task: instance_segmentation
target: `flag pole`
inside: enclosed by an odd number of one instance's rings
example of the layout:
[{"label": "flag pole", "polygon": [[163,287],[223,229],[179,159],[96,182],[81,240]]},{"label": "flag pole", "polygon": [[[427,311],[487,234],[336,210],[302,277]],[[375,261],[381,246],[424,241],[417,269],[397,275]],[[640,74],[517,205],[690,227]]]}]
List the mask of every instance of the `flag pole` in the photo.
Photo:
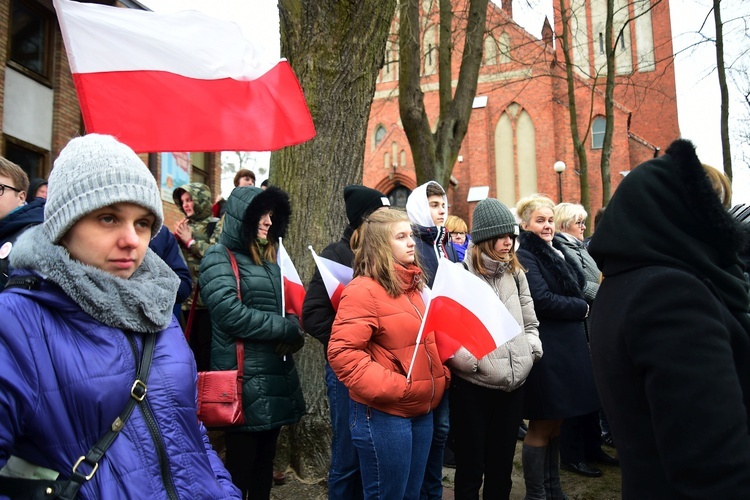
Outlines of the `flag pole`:
[{"label": "flag pole", "polygon": [[428,311],[429,311],[430,304],[429,302],[426,306],[424,314],[422,316],[422,320],[419,331],[417,336],[415,349],[412,357],[408,372],[406,378],[409,382],[412,371],[414,363],[416,358],[417,352],[423,333],[424,326]]},{"label": "flag pole", "polygon": [[[284,259],[276,259],[279,261],[281,284],[281,313],[282,317],[285,317],[285,304],[284,281],[284,274],[283,265]],[[283,246],[283,238],[279,236],[279,251],[286,252]]]}]

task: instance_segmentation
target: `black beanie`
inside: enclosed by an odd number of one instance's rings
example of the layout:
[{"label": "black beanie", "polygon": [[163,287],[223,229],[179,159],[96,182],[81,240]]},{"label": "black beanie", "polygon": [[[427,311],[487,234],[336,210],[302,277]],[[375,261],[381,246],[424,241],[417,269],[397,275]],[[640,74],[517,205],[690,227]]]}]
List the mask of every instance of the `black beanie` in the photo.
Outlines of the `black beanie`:
[{"label": "black beanie", "polygon": [[379,191],[359,185],[349,185],[344,188],[344,196],[346,213],[350,226],[355,229],[360,226],[364,218],[379,208],[390,205],[389,199]]}]

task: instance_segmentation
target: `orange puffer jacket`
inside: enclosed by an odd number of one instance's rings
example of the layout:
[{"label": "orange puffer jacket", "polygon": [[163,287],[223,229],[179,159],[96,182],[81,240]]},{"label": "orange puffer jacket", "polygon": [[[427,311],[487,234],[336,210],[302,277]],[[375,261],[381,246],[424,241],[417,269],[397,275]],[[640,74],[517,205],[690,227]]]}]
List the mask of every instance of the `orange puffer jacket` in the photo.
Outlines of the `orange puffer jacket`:
[{"label": "orange puffer jacket", "polygon": [[[350,397],[356,401],[392,415],[410,417],[426,414],[438,405],[449,382],[449,372],[440,361],[433,332],[424,336],[420,342],[410,381],[406,379],[425,307],[421,294],[413,285],[397,298],[391,297],[381,285],[371,278],[360,276],[351,281],[344,291],[339,305],[328,348],[328,361],[339,379],[350,390]],[[414,283],[420,272],[415,266],[408,269],[400,268],[400,274],[404,283]]]}]

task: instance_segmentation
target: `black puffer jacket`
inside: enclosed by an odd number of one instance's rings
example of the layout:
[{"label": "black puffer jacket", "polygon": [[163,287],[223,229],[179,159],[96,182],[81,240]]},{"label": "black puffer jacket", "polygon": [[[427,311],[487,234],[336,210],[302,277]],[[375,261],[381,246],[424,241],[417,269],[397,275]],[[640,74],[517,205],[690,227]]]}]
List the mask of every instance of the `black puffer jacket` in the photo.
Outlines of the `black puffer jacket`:
[{"label": "black puffer jacket", "polygon": [[[324,347],[324,354],[327,358],[327,351],[332,327],[336,313],[332,305],[319,271],[316,269],[307,290],[303,306],[303,319],[305,331],[322,343]],[[347,226],[342,237],[339,241],[330,244],[321,252],[320,256],[348,267],[352,267],[353,253],[350,247],[350,238],[354,231],[351,226]]]},{"label": "black puffer jacket", "polygon": [[[277,354],[276,350],[282,344],[301,346],[303,334],[296,316],[281,316],[281,279],[279,266],[274,262],[264,261],[261,266],[254,263],[248,249],[254,243],[260,217],[272,209],[272,224],[268,236],[269,244],[278,244],[278,238],[284,235],[290,214],[288,195],[277,188],[271,187],[265,191],[255,187],[237,187],[228,198],[223,230],[219,242],[207,251],[201,263],[200,276],[201,295],[210,312],[213,329],[211,356],[211,369],[224,370],[236,368],[235,341],[244,341],[245,354],[243,396],[246,425],[236,430],[262,431],[298,422],[305,412],[305,405],[293,356]],[[236,281],[228,256],[227,247],[234,253],[239,268],[242,302],[238,299]]]}]

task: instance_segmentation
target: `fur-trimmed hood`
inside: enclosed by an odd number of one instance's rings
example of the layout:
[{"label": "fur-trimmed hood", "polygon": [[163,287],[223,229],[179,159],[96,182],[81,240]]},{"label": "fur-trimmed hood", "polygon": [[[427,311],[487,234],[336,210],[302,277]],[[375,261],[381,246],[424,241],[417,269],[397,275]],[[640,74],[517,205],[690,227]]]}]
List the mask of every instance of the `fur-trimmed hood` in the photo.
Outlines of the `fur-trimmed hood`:
[{"label": "fur-trimmed hood", "polygon": [[605,277],[640,267],[657,265],[682,268],[709,282],[730,308],[743,311],[749,310],[748,289],[737,254],[742,247],[746,236],[738,222],[724,209],[708,178],[691,142],[680,139],[670,145],[664,156],[650,160],[638,166],[624,179],[616,191],[590,243],[589,250]]},{"label": "fur-trimmed hood", "polygon": [[271,186],[265,190],[257,187],[238,187],[234,189],[227,200],[222,233],[219,242],[233,251],[247,253],[251,243],[255,241],[259,222],[262,215],[270,211],[274,214],[271,216],[272,224],[268,234],[269,243],[277,244],[280,238],[285,236],[291,216],[291,207],[288,194],[277,187]]},{"label": "fur-trimmed hood", "polygon": [[[586,281],[581,268],[573,263],[569,263],[555,252],[551,246],[534,233],[529,231],[521,231],[518,238],[519,244],[519,250],[524,250],[529,252],[539,260],[543,268],[549,271],[563,292],[562,295],[584,299],[583,291]],[[553,246],[562,253],[561,242],[553,240]]]}]

